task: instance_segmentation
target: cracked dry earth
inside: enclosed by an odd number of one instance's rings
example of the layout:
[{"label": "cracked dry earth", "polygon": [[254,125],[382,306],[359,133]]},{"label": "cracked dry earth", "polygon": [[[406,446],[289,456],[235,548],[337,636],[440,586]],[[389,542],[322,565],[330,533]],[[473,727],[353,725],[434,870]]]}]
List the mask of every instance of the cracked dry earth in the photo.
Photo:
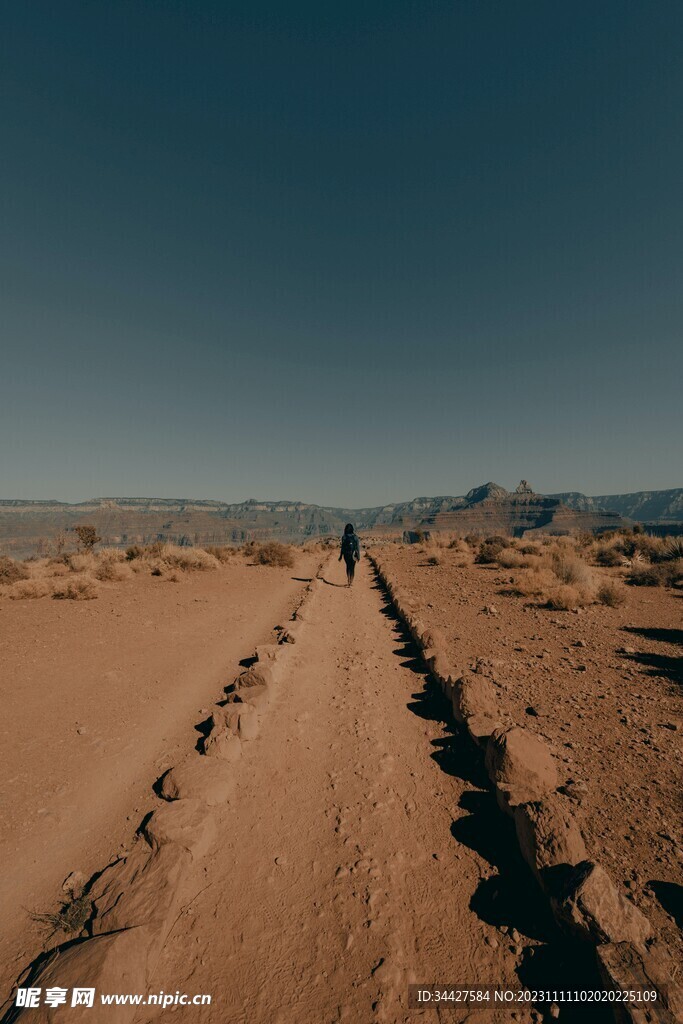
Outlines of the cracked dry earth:
[{"label": "cracked dry earth", "polygon": [[[506,847],[505,822],[477,781],[450,767],[452,735],[444,727],[435,696],[364,560],[352,589],[344,588],[342,567],[335,560],[324,569],[325,584],[276,696],[264,710],[259,738],[248,744],[236,769],[236,795],[219,811],[217,847],[198,868],[184,908],[167,941],[151,989],[213,994],[213,1006],[174,1009],[174,1020],[290,1024],[413,1020],[424,1013],[407,1008],[409,982],[491,983],[518,988],[531,945],[542,940],[546,923],[535,920],[533,882],[508,864],[498,865],[484,846]],[[502,906],[515,888],[530,923],[525,935],[505,926],[486,909],[500,881]],[[473,836],[481,829],[481,843],[453,835],[464,820]],[[467,1013],[431,1011],[431,1019],[463,1020]],[[509,1009],[499,1019],[531,1019],[529,1010],[511,1015]],[[480,1019],[496,1022],[499,1013],[488,1011]],[[468,814],[470,810],[483,801],[484,813]]]}]

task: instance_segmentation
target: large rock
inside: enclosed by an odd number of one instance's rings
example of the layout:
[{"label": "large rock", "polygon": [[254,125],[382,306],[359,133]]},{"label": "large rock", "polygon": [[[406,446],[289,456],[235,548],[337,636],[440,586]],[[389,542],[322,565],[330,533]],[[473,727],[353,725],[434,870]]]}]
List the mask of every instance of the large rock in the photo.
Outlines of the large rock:
[{"label": "large rock", "polygon": [[[144,993],[148,990],[149,974],[147,964],[147,950],[149,946],[149,934],[146,928],[134,928],[91,938],[71,946],[49,962],[31,984],[45,991],[49,988],[68,989],[67,1005],[70,1001],[73,988],[92,988],[96,990],[95,999],[99,1000],[99,993]],[[104,1012],[94,1008],[90,1010],[82,1005],[73,1007],[69,1005],[53,1008],[45,1005],[20,1011],[19,1019],[23,1024],[81,1024],[92,1015],[93,1024],[105,1019],[112,1024],[127,1024],[134,1019],[139,1010],[136,1006],[112,1005]]]},{"label": "large rock", "polygon": [[[209,758],[217,758],[225,762],[234,763],[242,757],[242,744],[238,735],[224,728],[214,729],[203,739],[203,754]],[[233,704],[229,706],[241,708],[247,706],[243,704]]]},{"label": "large rock", "polygon": [[257,662],[236,677],[233,684],[235,689],[242,690],[253,688],[258,688],[267,687],[273,682],[273,669],[269,663],[262,664]]},{"label": "large rock", "polygon": [[499,719],[499,711],[496,690],[490,680],[483,676],[468,673],[456,680],[452,689],[452,699],[454,718],[461,723],[466,723],[470,717],[477,715],[484,715],[493,720]]},{"label": "large rock", "polygon": [[599,944],[629,942],[642,950],[645,942],[652,934],[652,928],[647,918],[628,900],[620,893],[605,870],[597,864],[587,860],[574,867],[560,894],[551,897],[551,904],[558,921],[579,938]]},{"label": "large rock", "polygon": [[512,809],[519,804],[540,800],[557,788],[558,782],[557,770],[552,753],[544,741],[524,728],[513,726],[505,729],[496,729],[490,737],[486,749],[485,763],[490,778],[495,788],[499,804],[507,813],[512,814]]},{"label": "large rock", "polygon": [[188,799],[200,801],[210,806],[222,803],[228,800],[234,790],[235,785],[234,778],[228,764],[216,757],[194,756],[168,771],[162,780],[161,795],[168,800]]},{"label": "large rock", "polygon": [[225,731],[229,732],[243,740],[252,740],[258,735],[259,727],[259,718],[255,707],[250,703],[241,701],[230,703],[213,711],[211,718],[211,733]]},{"label": "large rock", "polygon": [[626,1024],[675,1024],[683,1019],[683,989],[672,980],[676,972],[676,965],[667,951],[655,947],[646,952],[635,947],[628,942],[613,944],[603,944],[597,948],[598,965],[606,988],[618,991],[656,991],[657,999],[646,1002],[627,1002],[611,1004],[618,1022]]},{"label": "large rock", "polygon": [[561,880],[562,868],[572,867],[586,860],[588,856],[581,831],[572,813],[568,801],[556,794],[551,794],[540,801],[521,804],[514,808],[514,818],[519,845],[523,856],[544,889],[550,893]]},{"label": "large rock", "polygon": [[195,800],[179,800],[161,804],[153,813],[143,827],[143,834],[154,851],[158,851],[162,846],[172,843],[176,843],[189,851],[195,861],[202,858],[214,844],[216,836],[216,825],[214,815],[202,802]]},{"label": "large rock", "polygon": [[95,884],[92,892],[95,915],[92,924],[92,933],[97,935],[135,927],[144,927],[147,934],[147,954],[149,963],[155,962],[177,913],[183,892],[183,884],[192,860],[190,852],[184,847],[175,843],[167,843],[154,852],[144,842],[139,842],[129,856],[105,870]]},{"label": "large rock", "polygon": [[498,730],[505,728],[504,720],[500,716],[492,717],[484,713],[471,715],[467,720],[466,728],[471,738],[481,749],[485,750],[492,734]]},{"label": "large rock", "polygon": [[286,646],[278,644],[259,645],[256,649],[257,662],[255,666],[269,683],[277,684],[284,677],[290,653]]}]

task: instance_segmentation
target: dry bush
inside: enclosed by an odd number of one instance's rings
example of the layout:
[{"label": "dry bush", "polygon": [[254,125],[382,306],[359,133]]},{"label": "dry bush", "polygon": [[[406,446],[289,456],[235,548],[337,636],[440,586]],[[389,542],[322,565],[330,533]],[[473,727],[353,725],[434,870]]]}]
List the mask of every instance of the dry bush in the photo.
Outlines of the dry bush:
[{"label": "dry bush", "polygon": [[28,579],[30,575],[24,565],[8,556],[0,556],[0,585],[11,584]]},{"label": "dry bush", "polygon": [[47,596],[51,589],[49,585],[46,581],[38,579],[29,579],[14,583],[10,588],[8,592],[10,599],[14,600],[35,599]]},{"label": "dry bush", "polygon": [[608,567],[614,567],[623,564],[623,554],[614,545],[602,544],[597,547],[595,554],[595,560],[597,565]]},{"label": "dry bush", "polygon": [[79,548],[91,552],[95,545],[100,542],[102,538],[98,535],[95,526],[84,524],[73,527],[73,532],[77,535]]},{"label": "dry bush", "polygon": [[166,566],[186,571],[201,571],[217,569],[219,565],[218,560],[212,555],[200,548],[179,546],[171,544],[163,544],[159,552],[158,559]]},{"label": "dry bush", "polygon": [[592,602],[592,598],[583,590],[576,586],[565,584],[551,590],[547,597],[547,606],[552,609],[557,610],[572,610],[577,608],[584,607]]},{"label": "dry bush", "polygon": [[527,559],[518,551],[510,547],[501,550],[497,558],[497,562],[502,568],[513,569],[525,567],[529,564]]},{"label": "dry bush", "polygon": [[442,564],[440,558],[436,555],[432,555],[427,558],[427,563],[431,566],[437,566]]},{"label": "dry bush", "polygon": [[85,552],[81,553],[76,553],[69,555],[67,563],[70,570],[76,573],[94,573],[98,565],[97,557],[92,552]]},{"label": "dry bush", "polygon": [[584,590],[589,589],[593,586],[593,575],[588,565],[581,559],[571,554],[555,551],[552,556],[551,567],[553,573],[564,585],[575,586]]},{"label": "dry bush", "polygon": [[492,542],[491,540],[486,540],[480,547],[474,559],[475,563],[480,564],[492,564],[496,562],[504,547],[503,543]]},{"label": "dry bush", "polygon": [[523,555],[529,556],[532,555],[537,555],[539,550],[538,545],[531,543],[525,543],[519,546],[519,552]]},{"label": "dry bush", "polygon": [[258,564],[281,567],[293,567],[294,563],[294,559],[292,549],[288,546],[274,541],[259,545],[254,554],[254,560]]},{"label": "dry bush", "polygon": [[626,592],[624,587],[620,584],[613,582],[603,582],[600,586],[597,592],[597,599],[599,603],[614,608],[619,607],[625,603],[626,599]]},{"label": "dry bush", "polygon": [[63,600],[90,600],[98,597],[98,589],[94,580],[86,576],[76,576],[68,579],[61,583],[56,585],[52,596],[54,599]]},{"label": "dry bush", "polygon": [[683,560],[665,562],[649,565],[645,564],[634,566],[628,578],[629,583],[636,586],[669,587],[675,586],[683,575]]},{"label": "dry bush", "polygon": [[235,549],[226,545],[211,545],[203,547],[207,553],[217,559],[221,564],[225,564],[230,561],[232,557],[235,553]]},{"label": "dry bush", "polygon": [[102,581],[120,582],[130,578],[134,575],[133,570],[126,562],[103,560],[97,567],[95,571],[95,578]]}]

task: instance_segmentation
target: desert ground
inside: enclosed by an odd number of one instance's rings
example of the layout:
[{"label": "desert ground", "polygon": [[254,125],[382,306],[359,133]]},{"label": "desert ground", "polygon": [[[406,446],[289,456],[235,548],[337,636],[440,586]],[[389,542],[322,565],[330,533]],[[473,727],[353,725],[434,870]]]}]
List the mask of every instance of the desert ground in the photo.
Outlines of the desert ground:
[{"label": "desert ground", "polygon": [[[333,550],[314,544],[294,550],[293,565],[259,564],[258,550],[192,556],[172,548],[81,556],[28,563],[23,576],[0,588],[1,655],[7,711],[2,747],[3,843],[1,981],[8,998],[19,978],[54,980],[106,936],[135,942],[143,924],[156,937],[143,958],[118,952],[90,968],[96,981],[111,980],[111,963],[125,965],[127,982],[112,990],[211,993],[212,1005],[171,1007],[178,1022],[402,1022],[427,1015],[456,1020],[612,1020],[608,1007],[538,1004],[490,1012],[415,1010],[408,1005],[408,984],[489,984],[509,988],[602,988],[591,946],[562,931],[517,845],[514,825],[498,805],[480,752],[460,725],[370,558],[363,558],[351,589]],[[444,537],[410,545],[384,541],[368,549],[426,627],[440,637],[454,676],[482,676],[494,687],[507,725],[521,726],[545,743],[559,769],[559,792],[579,824],[589,858],[605,866],[618,892],[622,917],[648,921],[665,965],[681,960],[680,899],[683,870],[679,818],[681,711],[681,589],[628,584],[651,563],[572,540],[486,542]],[[102,1015],[97,1019],[151,1021],[169,1012],[147,1005],[128,1017]],[[174,856],[174,886],[154,874],[164,853]],[[196,768],[211,763],[211,787],[195,785]],[[25,1010],[21,1020],[76,1019],[65,1010],[50,1017]],[[85,912],[75,924],[58,911],[76,904]],[[35,914],[53,915],[51,932]]]}]

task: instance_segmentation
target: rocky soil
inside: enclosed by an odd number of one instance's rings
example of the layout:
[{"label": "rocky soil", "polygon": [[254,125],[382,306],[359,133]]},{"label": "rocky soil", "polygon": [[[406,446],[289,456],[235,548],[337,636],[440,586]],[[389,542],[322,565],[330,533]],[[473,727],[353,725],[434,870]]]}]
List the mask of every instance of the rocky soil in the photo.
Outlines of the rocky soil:
[{"label": "rocky soil", "polygon": [[[627,603],[619,609],[596,605],[574,612],[558,612],[535,606],[531,600],[511,594],[514,573],[487,565],[457,566],[458,556],[449,550],[439,551],[439,565],[429,564],[425,553],[416,547],[388,544],[381,548],[383,560],[396,582],[418,601],[418,616],[444,636],[451,664],[462,669],[473,668],[493,680],[502,704],[514,721],[548,739],[563,768],[562,786],[578,810],[589,852],[607,866],[625,894],[645,912],[672,949],[683,955],[680,926],[683,873],[683,842],[680,829],[681,738],[683,734],[683,712],[680,687],[683,680],[683,596],[680,591],[629,587]],[[606,577],[617,574],[617,570],[594,570]]]}]

